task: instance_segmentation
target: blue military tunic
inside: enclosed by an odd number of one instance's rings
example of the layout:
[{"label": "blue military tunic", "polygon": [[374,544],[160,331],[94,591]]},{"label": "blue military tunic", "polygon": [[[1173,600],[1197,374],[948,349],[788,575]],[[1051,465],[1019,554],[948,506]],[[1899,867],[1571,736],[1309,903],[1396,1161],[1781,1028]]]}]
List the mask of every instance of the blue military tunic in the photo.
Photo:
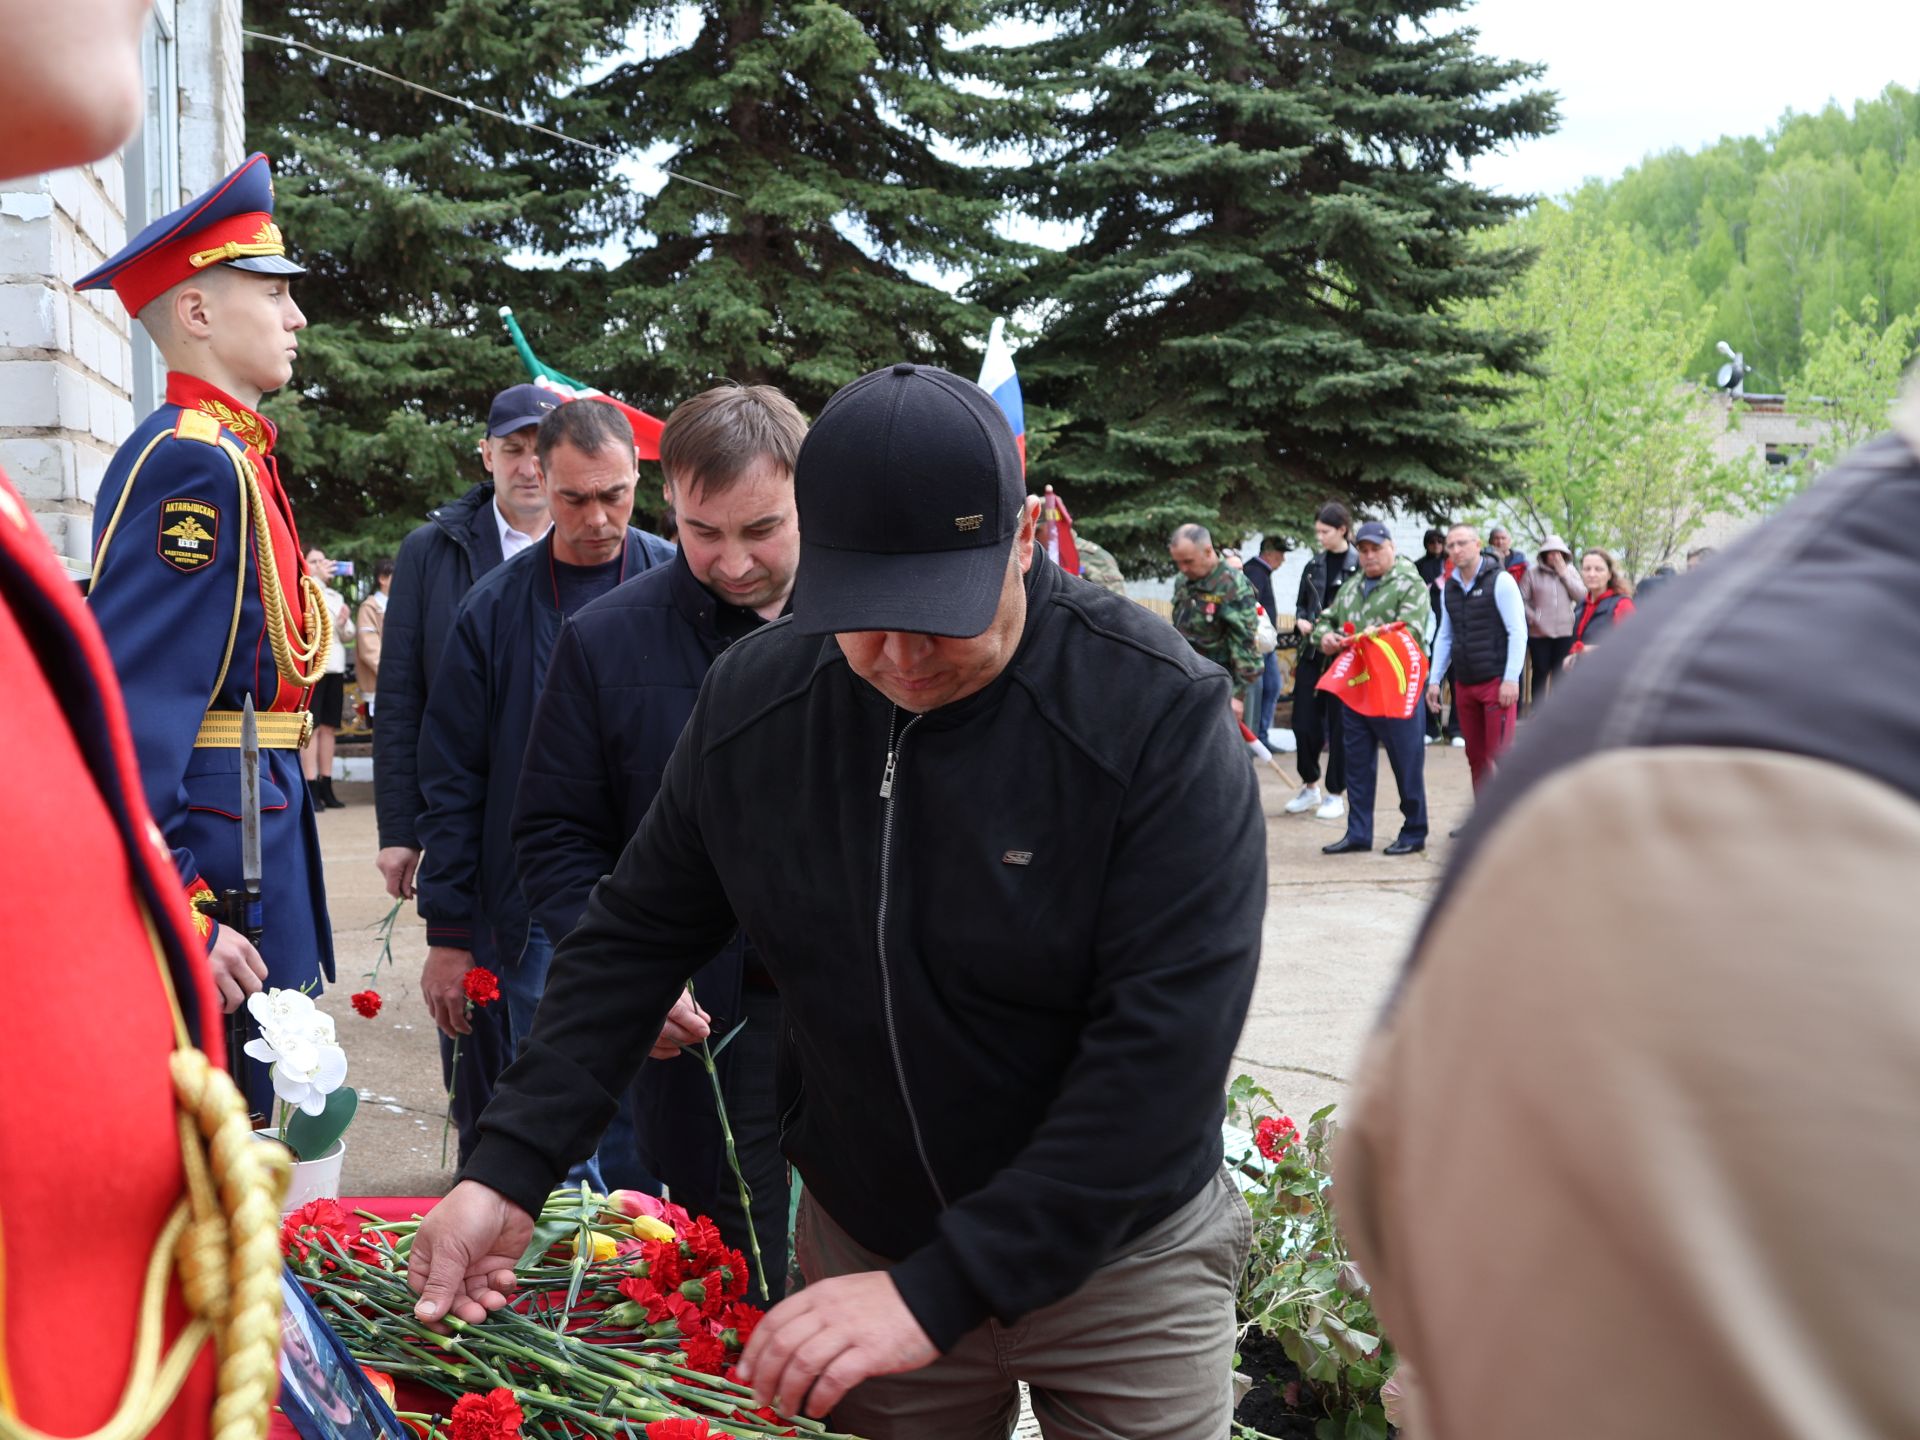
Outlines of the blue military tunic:
[{"label": "blue military tunic", "polygon": [[96,505],[90,606],[110,649],[127,699],[147,801],[168,842],[189,895],[242,888],[238,712],[249,695],[260,717],[264,935],[259,947],[273,986],[299,989],[332,978],[332,947],[316,827],[297,752],[310,688],[324,660],[329,627],[318,585],[308,579],[290,509],[276,476],[272,423],[204,381],[178,373],[168,376],[167,402],[140,425],[109,467]]}]

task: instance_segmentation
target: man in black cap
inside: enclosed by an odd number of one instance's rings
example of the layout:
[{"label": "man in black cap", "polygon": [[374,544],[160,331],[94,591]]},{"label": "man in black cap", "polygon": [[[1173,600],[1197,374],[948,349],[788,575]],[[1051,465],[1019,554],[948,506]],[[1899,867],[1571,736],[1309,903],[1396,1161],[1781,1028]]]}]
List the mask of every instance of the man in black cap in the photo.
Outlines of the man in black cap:
[{"label": "man in black cap", "polygon": [[[426,806],[419,782],[418,749],[431,679],[465,595],[479,579],[547,534],[551,521],[537,463],[535,437],[540,421],[560,403],[556,396],[532,384],[520,384],[496,394],[477,451],[488,477],[461,497],[436,509],[403,541],[395,566],[382,638],[380,714],[374,737],[375,783],[379,846],[376,864],[393,898],[412,898],[422,849],[417,826]],[[472,1148],[475,1122],[509,1053],[504,1006],[475,1007],[472,1033],[461,1040],[455,1074],[453,1041],[441,1035],[443,1077],[453,1090],[452,1107],[462,1157]]]},{"label": "man in black cap", "polygon": [[[782,993],[781,1144],[807,1185],[794,1244],[807,1287],[768,1313],[739,1364],[760,1402],[822,1415],[873,1440],[1007,1434],[1024,1379],[1043,1423],[1061,1432],[1218,1438],[1229,1426],[1234,1294],[1251,1222],[1221,1163],[1222,1090],[1257,966],[1267,876],[1258,792],[1227,705],[1229,679],[1154,617],[1034,556],[1035,517],[1009,424],[986,392],[943,371],[901,364],[856,380],[827,403],[800,451],[795,481],[803,541],[792,615],[739,640],[714,664],[642,826],[557,953],[531,1039],[497,1093],[461,1182],[427,1219],[411,1255],[420,1318],[475,1320],[501,1305],[542,1197],[597,1136],[688,976],[744,925]],[[1164,826],[1175,811],[1209,816],[1209,845],[1167,851]]]}]

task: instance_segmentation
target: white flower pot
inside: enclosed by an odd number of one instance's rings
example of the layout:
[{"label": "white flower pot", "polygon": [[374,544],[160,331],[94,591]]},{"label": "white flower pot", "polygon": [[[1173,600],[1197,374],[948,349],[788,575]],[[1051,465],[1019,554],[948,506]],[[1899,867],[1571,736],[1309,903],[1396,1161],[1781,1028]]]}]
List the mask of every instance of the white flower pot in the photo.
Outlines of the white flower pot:
[{"label": "white flower pot", "polygon": [[[282,1213],[287,1214],[317,1199],[339,1199],[341,1174],[344,1160],[345,1144],[342,1138],[322,1156],[310,1161],[294,1160],[292,1177],[282,1207]],[[256,1130],[255,1135],[263,1140],[279,1143],[280,1130],[275,1127]]]}]

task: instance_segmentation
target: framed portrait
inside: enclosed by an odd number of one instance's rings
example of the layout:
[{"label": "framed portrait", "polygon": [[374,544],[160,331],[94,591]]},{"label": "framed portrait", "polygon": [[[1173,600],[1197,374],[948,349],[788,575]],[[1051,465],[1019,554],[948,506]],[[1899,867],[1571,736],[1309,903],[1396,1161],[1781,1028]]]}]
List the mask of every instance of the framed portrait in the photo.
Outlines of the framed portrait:
[{"label": "framed portrait", "polygon": [[283,1270],[281,1287],[283,1300],[279,1407],[304,1440],[413,1440],[291,1274]]}]

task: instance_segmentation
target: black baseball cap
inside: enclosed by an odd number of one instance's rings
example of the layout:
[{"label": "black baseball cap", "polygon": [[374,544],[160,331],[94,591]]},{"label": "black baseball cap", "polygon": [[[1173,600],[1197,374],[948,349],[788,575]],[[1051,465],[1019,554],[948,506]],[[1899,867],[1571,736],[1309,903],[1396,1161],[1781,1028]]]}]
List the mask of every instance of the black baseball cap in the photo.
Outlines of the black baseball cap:
[{"label": "black baseball cap", "polygon": [[812,425],[796,459],[795,481],[802,551],[793,599],[793,625],[804,634],[896,629],[949,637],[974,637],[988,628],[998,608],[1011,547],[1025,505],[1023,467],[1009,422],[995,400],[977,385],[938,368],[903,363],[863,376],[835,393]]},{"label": "black baseball cap", "polygon": [[1391,543],[1391,533],[1386,525],[1378,521],[1368,521],[1359,526],[1354,537],[1356,543],[1364,542],[1378,544]]},{"label": "black baseball cap", "polygon": [[559,396],[534,384],[525,383],[510,387],[498,393],[493,399],[488,416],[487,438],[497,438],[540,423],[546,415],[563,403]]}]

